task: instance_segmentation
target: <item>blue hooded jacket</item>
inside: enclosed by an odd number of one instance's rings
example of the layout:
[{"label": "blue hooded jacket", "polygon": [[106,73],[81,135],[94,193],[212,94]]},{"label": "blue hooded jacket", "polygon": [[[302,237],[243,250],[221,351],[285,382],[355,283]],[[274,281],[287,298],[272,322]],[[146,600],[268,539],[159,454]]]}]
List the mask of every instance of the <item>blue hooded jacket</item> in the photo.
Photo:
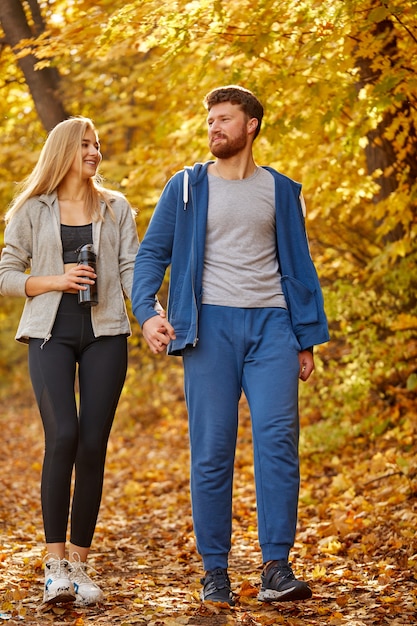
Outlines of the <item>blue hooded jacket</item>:
[{"label": "blue hooded jacket", "polygon": [[[168,354],[179,355],[186,346],[195,346],[198,341],[198,323],[202,297],[202,282],[208,206],[208,183],[207,168],[211,162],[198,163],[175,174],[167,183],[156,207],[136,257],[132,293],[132,310],[140,325],[156,313],[154,309],[155,297],[163,281],[166,270],[170,265],[170,278],[167,314],[169,321],[175,329],[176,337],[168,346]],[[311,258],[306,234],[304,217],[300,200],[301,185],[271,168],[265,167],[273,176],[275,181],[277,248],[283,288],[293,329],[302,350],[329,340],[328,328],[318,276]]]}]

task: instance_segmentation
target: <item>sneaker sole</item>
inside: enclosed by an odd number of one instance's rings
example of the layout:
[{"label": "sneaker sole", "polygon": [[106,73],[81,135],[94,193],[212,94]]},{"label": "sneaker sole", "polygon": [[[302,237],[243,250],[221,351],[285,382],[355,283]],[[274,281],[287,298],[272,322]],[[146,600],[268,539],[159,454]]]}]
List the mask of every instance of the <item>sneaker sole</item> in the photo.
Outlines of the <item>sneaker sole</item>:
[{"label": "sneaker sole", "polygon": [[97,596],[94,598],[90,597],[86,597],[84,598],[78,594],[76,596],[75,602],[75,606],[88,606],[96,604],[98,604],[104,601],[104,594],[100,595],[98,598]]},{"label": "sneaker sole", "polygon": [[95,590],[91,588],[90,593],[84,590],[84,594],[79,592],[80,586],[74,582],[75,592],[75,606],[87,606],[100,603],[104,600],[104,595],[102,591],[98,588]]},{"label": "sneaker sole", "polygon": [[304,600],[308,599],[312,597],[312,590],[308,587],[301,589],[295,586],[284,590],[283,591],[279,591],[271,589],[261,589],[258,595],[258,600],[265,602],[282,601],[280,602],[289,601]]},{"label": "sneaker sole", "polygon": [[200,600],[203,602],[211,602],[219,604],[227,604],[230,606],[235,606],[235,600],[232,598],[228,597],[227,599],[218,597],[218,598],[209,597],[205,598],[204,595],[203,590],[200,594]]},{"label": "sneaker sole", "polygon": [[63,592],[61,593],[48,599],[44,599],[43,604],[47,605],[48,604],[67,603],[74,602],[76,598],[75,595],[70,592]]}]

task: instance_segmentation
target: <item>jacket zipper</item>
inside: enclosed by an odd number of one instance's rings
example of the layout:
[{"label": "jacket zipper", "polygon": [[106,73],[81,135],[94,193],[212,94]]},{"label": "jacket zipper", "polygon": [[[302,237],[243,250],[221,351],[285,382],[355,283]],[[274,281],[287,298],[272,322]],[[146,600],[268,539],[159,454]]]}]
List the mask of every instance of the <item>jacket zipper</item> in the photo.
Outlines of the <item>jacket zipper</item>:
[{"label": "jacket zipper", "polygon": [[40,349],[42,350],[46,344],[50,339],[52,335],[51,334],[50,332],[44,339],[42,345],[41,343]]},{"label": "jacket zipper", "polygon": [[[50,331],[44,339],[40,347],[41,351],[46,344],[52,336],[51,330],[54,323],[56,319],[56,317],[60,302],[62,298],[62,293],[61,297],[56,308],[55,314],[52,323],[51,329]],[[57,217],[57,213],[54,208],[53,204],[47,203],[46,203],[50,210],[52,214],[52,219],[54,226],[57,226],[57,221],[53,218]],[[56,237],[57,235],[57,240],[61,246],[61,252],[62,250],[62,242],[59,229],[57,230],[55,227]]]},{"label": "jacket zipper", "polygon": [[[194,253],[195,251],[194,246],[195,236],[196,220],[194,206],[194,190],[190,184],[191,206],[193,214],[193,230],[191,258],[192,280],[192,284],[193,302],[196,314],[196,326],[195,335],[192,346],[195,348],[199,340],[198,336],[199,316],[198,305],[197,307],[195,288],[195,257]],[[184,200],[185,198],[185,186],[184,188]],[[188,200],[188,191],[187,193],[187,202]],[[188,179],[188,172],[187,177]]]}]

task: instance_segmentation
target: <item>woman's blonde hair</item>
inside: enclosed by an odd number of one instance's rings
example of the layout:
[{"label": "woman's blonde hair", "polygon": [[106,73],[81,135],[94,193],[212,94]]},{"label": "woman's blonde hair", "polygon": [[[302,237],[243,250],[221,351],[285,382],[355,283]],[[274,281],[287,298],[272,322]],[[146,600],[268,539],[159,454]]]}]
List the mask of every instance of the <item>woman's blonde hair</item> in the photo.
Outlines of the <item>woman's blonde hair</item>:
[{"label": "woman's blonde hair", "polygon": [[[89,118],[77,116],[58,123],[50,132],[41,151],[38,161],[31,173],[19,186],[17,193],[5,216],[7,223],[29,198],[43,194],[51,194],[56,190],[69,171],[74,160],[78,155],[81,163],[81,145],[86,132],[89,128],[97,135],[93,122]],[[100,200],[104,200],[113,215],[110,203],[110,195],[100,184],[101,179],[97,174],[87,180],[87,189],[86,204],[88,217],[95,221],[100,220]]]}]

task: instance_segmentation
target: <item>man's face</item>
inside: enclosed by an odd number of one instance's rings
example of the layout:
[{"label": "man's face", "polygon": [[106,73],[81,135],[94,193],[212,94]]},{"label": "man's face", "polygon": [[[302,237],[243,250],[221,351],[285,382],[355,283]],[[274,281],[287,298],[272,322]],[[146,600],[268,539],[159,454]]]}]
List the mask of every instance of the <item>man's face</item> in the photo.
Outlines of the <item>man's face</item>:
[{"label": "man's face", "polygon": [[249,120],[246,114],[236,105],[229,102],[212,105],[207,118],[209,146],[212,153],[216,158],[226,159],[234,156],[243,150],[248,143],[249,139],[248,128]]}]

